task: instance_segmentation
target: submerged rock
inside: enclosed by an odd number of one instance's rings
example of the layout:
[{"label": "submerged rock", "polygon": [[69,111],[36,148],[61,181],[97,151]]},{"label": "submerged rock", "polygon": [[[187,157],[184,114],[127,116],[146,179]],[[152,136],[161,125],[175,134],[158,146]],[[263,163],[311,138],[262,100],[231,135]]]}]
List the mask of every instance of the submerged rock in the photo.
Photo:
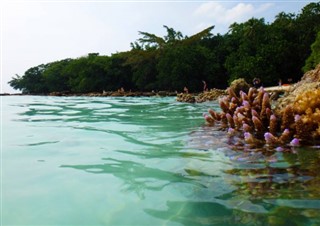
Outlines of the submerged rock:
[{"label": "submerged rock", "polygon": [[201,93],[195,98],[197,103],[199,103],[208,101],[212,101],[216,100],[220,97],[224,95],[226,95],[226,91],[225,90],[217,89],[212,89],[209,91],[203,92]]},{"label": "submerged rock", "polygon": [[282,97],[278,99],[275,106],[275,110],[279,112],[283,109],[288,105],[294,102],[297,96],[301,96],[307,91],[316,90],[320,89],[320,64],[318,64],[316,68],[313,70],[306,72],[299,82],[294,85],[293,84],[292,90]]},{"label": "submerged rock", "polygon": [[218,99],[220,97],[227,94],[226,91],[227,90],[215,89],[211,89],[210,91],[206,91],[198,94],[198,95],[187,93],[183,93],[177,94],[177,96],[176,100],[180,102],[196,103],[200,103],[208,101],[214,101]]},{"label": "submerged rock", "polygon": [[191,94],[187,93],[179,93],[181,94],[177,94],[177,96],[176,100],[179,102],[195,103],[196,101],[195,97]]}]

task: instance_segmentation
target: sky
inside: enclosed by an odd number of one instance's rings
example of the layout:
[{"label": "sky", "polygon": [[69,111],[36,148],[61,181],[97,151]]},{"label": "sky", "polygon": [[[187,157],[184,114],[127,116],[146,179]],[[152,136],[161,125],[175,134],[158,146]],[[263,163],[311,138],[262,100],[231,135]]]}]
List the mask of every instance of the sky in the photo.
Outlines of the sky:
[{"label": "sky", "polygon": [[181,1],[175,0],[167,1],[155,0],[135,1],[131,0],[123,1],[108,1],[100,0],[82,1],[70,0],[66,1],[60,0],[26,0],[22,1],[10,0],[1,0],[1,82],[0,93],[19,93],[7,84],[16,74],[22,76],[26,70],[34,66],[68,58],[77,58],[92,53],[97,53],[104,55],[130,50],[130,43],[140,38],[139,31],[149,32],[161,36],[166,35],[165,25],[179,31],[184,35],[190,36],[214,24],[213,34],[225,34],[231,24],[235,22],[239,23],[244,22],[251,18],[264,18],[266,22],[271,23],[279,12],[294,13],[300,13],[302,8],[312,1],[301,0],[295,1],[288,0],[274,1],[242,1],[238,0],[232,1],[193,1],[189,0]]}]

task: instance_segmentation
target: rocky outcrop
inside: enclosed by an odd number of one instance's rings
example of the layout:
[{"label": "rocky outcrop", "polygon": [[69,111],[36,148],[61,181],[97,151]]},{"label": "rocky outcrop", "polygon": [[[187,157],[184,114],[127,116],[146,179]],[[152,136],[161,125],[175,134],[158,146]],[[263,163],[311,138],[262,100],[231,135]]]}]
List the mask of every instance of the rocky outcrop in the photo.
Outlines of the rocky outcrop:
[{"label": "rocky outcrop", "polygon": [[218,99],[220,97],[227,94],[225,90],[217,89],[212,89],[209,91],[203,92],[196,96],[195,99],[197,103],[199,103],[209,101],[214,101]]},{"label": "rocky outcrop", "polygon": [[290,92],[289,92],[281,98],[278,99],[275,106],[276,111],[278,112],[282,109],[283,109],[288,105],[294,102],[295,102],[297,96],[301,96],[304,92],[314,90],[320,89],[320,63],[315,69],[310,71],[306,72],[299,82],[294,85],[293,86]]},{"label": "rocky outcrop", "polygon": [[124,91],[118,90],[120,91],[107,91],[99,92],[81,93],[61,92],[52,92],[47,95],[52,96],[80,96],[99,97],[110,97],[108,96],[115,97],[141,97],[160,96],[176,96],[176,93],[174,92],[163,91],[155,92],[141,92],[137,91],[133,92],[129,91]]},{"label": "rocky outcrop", "polygon": [[195,96],[191,94],[187,93],[179,93],[181,94],[177,94],[177,96],[176,100],[179,102],[194,103],[196,102]]},{"label": "rocky outcrop", "polygon": [[211,91],[206,91],[198,94],[182,93],[177,94],[177,96],[176,100],[179,102],[196,103],[200,103],[208,101],[214,101],[218,99],[220,97],[227,94],[226,91],[227,90],[214,89],[209,90]]},{"label": "rocky outcrop", "polygon": [[230,87],[234,92],[236,95],[239,95],[240,91],[247,92],[249,91],[250,85],[246,82],[244,78],[240,78],[235,80],[230,84]]}]

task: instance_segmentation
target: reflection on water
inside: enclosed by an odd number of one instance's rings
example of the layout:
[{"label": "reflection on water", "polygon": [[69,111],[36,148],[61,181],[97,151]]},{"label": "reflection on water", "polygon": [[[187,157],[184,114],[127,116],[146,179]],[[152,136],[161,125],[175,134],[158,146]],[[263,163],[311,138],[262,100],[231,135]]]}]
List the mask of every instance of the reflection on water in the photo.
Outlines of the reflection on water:
[{"label": "reflection on water", "polygon": [[224,131],[204,126],[202,115],[209,107],[217,107],[216,103],[192,104],[178,103],[172,98],[120,98],[58,97],[4,97],[2,128],[3,132],[2,171],[2,216],[3,225],[43,225],[47,224],[64,225],[236,225],[320,225],[320,147],[285,148],[279,152],[264,146],[253,150],[250,146],[234,147]]},{"label": "reflection on water", "polygon": [[162,190],[166,186],[173,183],[189,183],[201,187],[201,184],[197,183],[197,181],[193,179],[184,177],[183,175],[145,166],[144,164],[137,163],[132,161],[120,160],[109,158],[105,158],[106,163],[98,165],[81,165],[75,166],[67,165],[63,165],[60,167],[67,167],[85,171],[90,173],[101,174],[111,174],[116,177],[121,179],[126,183],[122,191],[127,191],[135,192],[140,198],[144,199],[144,190],[153,190],[157,191]]},{"label": "reflection on water", "polygon": [[[315,150],[302,148],[293,153],[286,153],[274,155],[274,162],[267,164],[262,168],[251,167],[252,163],[244,167],[234,168],[230,170],[226,170],[225,173],[233,175],[232,183],[236,184],[239,188],[236,195],[243,194],[250,195],[251,198],[278,198],[278,197],[287,199],[294,198],[300,198],[307,199],[320,198],[319,174],[320,170],[320,150]],[[319,203],[319,209],[320,207],[320,201]]]},{"label": "reflection on water", "polygon": [[[162,219],[169,219],[172,221],[181,223],[183,225],[298,225],[312,225],[307,216],[297,216],[302,210],[291,209],[284,207],[280,207],[271,211],[274,214],[269,216],[263,214],[246,212],[231,209],[217,203],[207,202],[168,202],[167,204],[168,210],[164,211],[160,211],[151,209],[145,209],[146,213]],[[178,214],[172,216],[171,213],[180,208]]]},{"label": "reflection on water", "polygon": [[[168,210],[162,211],[151,209],[145,209],[145,212],[155,217],[160,218],[164,220],[169,219],[172,221],[180,223],[183,225],[241,225],[238,220],[232,217],[232,210],[229,209],[217,203],[205,202],[175,202],[170,201],[166,202]],[[178,209],[179,211],[174,215],[171,214]]]}]

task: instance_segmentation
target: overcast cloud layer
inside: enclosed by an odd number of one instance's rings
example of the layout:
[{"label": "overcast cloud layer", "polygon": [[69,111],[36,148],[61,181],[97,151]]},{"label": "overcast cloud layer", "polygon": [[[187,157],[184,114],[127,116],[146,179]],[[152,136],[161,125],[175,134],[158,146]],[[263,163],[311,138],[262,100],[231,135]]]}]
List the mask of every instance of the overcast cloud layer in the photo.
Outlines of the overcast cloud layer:
[{"label": "overcast cloud layer", "polygon": [[265,18],[266,22],[272,22],[275,16],[282,11],[286,12],[299,13],[301,8],[310,2],[308,1],[213,1],[208,2],[202,1],[152,1],[40,1],[1,1],[1,88],[0,93],[6,92],[11,93],[16,92],[6,83],[16,74],[22,75],[29,68],[41,64],[68,58],[75,58],[96,52],[102,55],[110,55],[114,53],[129,50],[130,44],[139,38],[138,31],[144,31],[161,36],[165,35],[164,24],[181,32],[185,35],[192,35],[210,26],[215,25],[213,33],[225,34],[228,30],[229,25],[235,22],[243,22],[253,17],[258,18]]}]

